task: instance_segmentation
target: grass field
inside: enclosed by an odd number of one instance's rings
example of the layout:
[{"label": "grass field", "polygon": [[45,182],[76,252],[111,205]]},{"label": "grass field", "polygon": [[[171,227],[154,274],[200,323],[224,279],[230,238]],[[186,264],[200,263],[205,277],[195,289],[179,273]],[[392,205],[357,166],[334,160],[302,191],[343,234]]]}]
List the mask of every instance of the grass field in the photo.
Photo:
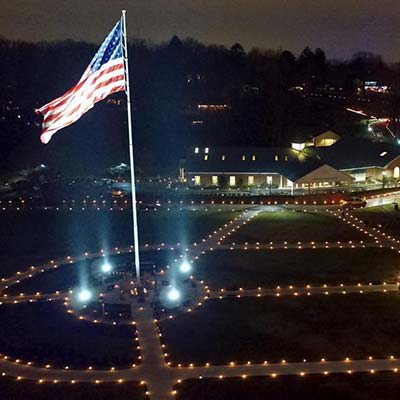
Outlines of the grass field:
[{"label": "grass field", "polygon": [[367,221],[370,227],[381,225],[383,231],[392,235],[399,238],[400,230],[400,211],[396,211],[391,203],[386,205],[380,206],[370,207],[359,209],[352,211],[352,214],[360,218],[364,221]]},{"label": "grass field", "polygon": [[[9,275],[30,265],[37,265],[52,258],[69,255],[80,255],[86,251],[97,251],[102,248],[131,245],[132,241],[131,214],[127,211],[87,211],[43,211],[9,212],[1,214],[0,235],[0,278]],[[162,209],[158,211],[140,211],[138,216],[139,222],[140,243],[174,243],[178,242],[190,244],[195,241],[199,241],[209,233],[239,214],[239,211],[233,211],[227,208],[220,209],[212,206],[206,211],[192,211],[188,209],[181,210],[177,209],[169,211]]]},{"label": "grass field", "polygon": [[266,400],[358,400],[396,400],[400,397],[399,379],[398,375],[392,372],[370,374],[365,373],[345,374],[336,374],[327,376],[315,375],[309,375],[304,378],[295,376],[281,376],[275,379],[267,377],[240,379],[210,379],[191,381],[185,381],[176,387],[178,392],[177,400]]},{"label": "grass field", "polygon": [[0,377],[0,391],[2,400],[73,400],[143,400],[148,398],[145,394],[146,388],[138,383],[132,382],[119,384],[113,383],[103,383],[99,385],[88,383],[79,383],[75,384],[61,383],[47,383],[39,384],[35,382],[24,380],[18,381]]},{"label": "grass field", "polygon": [[400,276],[399,255],[392,250],[380,248],[360,248],[338,249],[330,249],[249,250],[217,251],[208,253],[199,258],[195,265],[194,270],[196,277],[204,280],[212,289],[233,287],[254,288],[259,286],[270,287],[279,285],[334,284],[344,283],[351,284],[360,282],[367,283],[374,281],[390,281]]},{"label": "grass field", "polygon": [[66,312],[66,308],[62,304],[42,303],[22,304],[4,305],[0,306],[0,346],[1,352],[15,358],[19,358],[23,360],[36,362],[42,365],[47,363],[62,367],[66,365],[86,368],[90,365],[103,367],[107,367],[137,363],[138,354],[134,337],[134,326],[97,325],[86,321],[80,320]]},{"label": "grass field", "polygon": [[227,239],[226,243],[230,243],[234,242],[239,243],[247,242],[251,243],[260,242],[281,242],[285,241],[292,242],[302,241],[304,242],[308,241],[366,240],[367,236],[342,223],[335,217],[314,212],[292,211],[287,210],[285,211],[262,212],[255,217],[251,222],[241,228]]},{"label": "grass field", "polygon": [[171,358],[175,363],[201,363],[225,364],[233,361],[243,363],[249,360],[253,362],[278,362],[284,359],[288,361],[319,361],[323,357],[329,360],[340,360],[348,356],[353,359],[363,359],[369,356],[384,357],[398,353],[400,342],[398,332],[400,328],[400,294],[358,294],[300,297],[281,297],[230,299],[207,301],[204,306],[194,312],[181,315],[175,319],[162,322],[164,340]]}]

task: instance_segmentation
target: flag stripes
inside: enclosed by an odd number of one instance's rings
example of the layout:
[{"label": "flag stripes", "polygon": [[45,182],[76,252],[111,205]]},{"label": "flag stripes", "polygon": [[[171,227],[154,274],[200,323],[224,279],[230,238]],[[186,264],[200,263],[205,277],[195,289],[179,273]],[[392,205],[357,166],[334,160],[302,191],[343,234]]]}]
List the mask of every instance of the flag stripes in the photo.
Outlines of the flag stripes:
[{"label": "flag stripes", "polygon": [[44,116],[42,127],[41,141],[46,144],[57,131],[70,125],[75,122],[98,102],[112,94],[126,89],[125,78],[125,69],[124,60],[122,54],[122,34],[121,21],[119,21],[103,43],[88,67],[87,67],[78,83],[64,94],[43,106],[36,111]]}]

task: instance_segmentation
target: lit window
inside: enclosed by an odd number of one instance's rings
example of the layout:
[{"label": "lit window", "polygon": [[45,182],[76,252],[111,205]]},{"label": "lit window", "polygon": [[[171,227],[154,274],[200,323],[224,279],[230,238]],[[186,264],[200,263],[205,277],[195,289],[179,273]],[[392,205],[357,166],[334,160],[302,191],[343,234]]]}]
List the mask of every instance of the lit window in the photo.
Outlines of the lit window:
[{"label": "lit window", "polygon": [[208,158],[208,155],[206,155],[208,154],[204,155],[204,160],[206,160],[207,162]]},{"label": "lit window", "polygon": [[248,176],[248,185],[254,185],[254,176]]},{"label": "lit window", "polygon": [[301,151],[302,150],[305,148],[305,143],[292,143],[291,145],[293,149]]},{"label": "lit window", "polygon": [[246,160],[246,156],[244,155],[242,155],[242,159],[243,161]]},{"label": "lit window", "polygon": [[284,159],[286,160],[284,161],[288,161],[288,156],[286,155]]},{"label": "lit window", "polygon": [[279,159],[278,155],[275,155],[274,159],[276,160],[274,161],[278,161]]},{"label": "lit window", "polygon": [[218,176],[212,176],[212,185],[214,186],[218,186]]},{"label": "lit window", "polygon": [[273,184],[272,183],[272,178],[273,180],[272,176],[267,176],[266,179],[266,183],[269,185]]},{"label": "lit window", "polygon": [[225,155],[222,155],[221,157],[221,161],[222,159],[224,162],[225,158]]},{"label": "lit window", "polygon": [[208,154],[209,153],[209,149],[207,146],[205,149],[205,153]]},{"label": "lit window", "polygon": [[195,180],[195,185],[200,185],[201,183],[201,177],[199,176],[195,176],[194,179],[195,177],[194,182]]},{"label": "lit window", "polygon": [[229,179],[229,186],[236,186],[236,177],[234,176],[230,176]]},{"label": "lit window", "polygon": [[199,148],[197,147],[196,146],[195,151],[196,154],[199,153]]},{"label": "lit window", "polygon": [[386,155],[388,153],[385,151],[381,153],[380,154],[381,158],[382,157]]},{"label": "lit window", "polygon": [[256,156],[254,155],[252,155],[252,160],[255,161],[256,160]]}]

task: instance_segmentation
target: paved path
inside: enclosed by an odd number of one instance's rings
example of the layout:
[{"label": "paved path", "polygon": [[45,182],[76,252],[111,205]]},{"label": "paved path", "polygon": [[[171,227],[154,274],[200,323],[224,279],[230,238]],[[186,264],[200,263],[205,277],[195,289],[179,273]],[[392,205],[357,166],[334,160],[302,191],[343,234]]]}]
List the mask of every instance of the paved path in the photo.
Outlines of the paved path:
[{"label": "paved path", "polygon": [[51,294],[32,294],[13,296],[4,295],[0,297],[0,304],[11,304],[9,303],[15,304],[20,303],[33,302],[41,300],[50,301],[54,301],[67,300],[69,293],[68,291],[58,291]]},{"label": "paved path", "polygon": [[[373,284],[374,283],[363,284],[359,283],[354,285],[325,285],[317,286],[313,285],[301,286],[278,286],[274,288],[265,288],[247,289],[239,288],[236,290],[229,290],[224,288],[217,290],[213,290],[209,289],[205,290],[205,296],[203,302],[209,299],[220,299],[230,297],[253,297],[276,296],[289,296],[312,295],[342,294],[355,293],[393,292],[399,291],[399,283],[391,283]],[[52,294],[15,296],[2,297],[0,304],[12,304],[42,301],[69,301],[69,292],[59,292]],[[97,322],[103,322],[101,318],[97,318]],[[131,314],[136,316],[136,311]],[[112,321],[107,322],[112,323]]]},{"label": "paved path", "polygon": [[385,371],[391,370],[396,372],[400,370],[400,360],[395,358],[391,359],[390,356],[388,359],[339,361],[306,362],[261,364],[230,365],[194,367],[195,368],[177,368],[180,372],[179,379],[183,380],[193,378],[206,378],[217,377],[221,378],[234,377],[267,376],[290,375],[323,374],[336,373],[370,372]]},{"label": "paved path", "polygon": [[[81,370],[42,368],[24,361],[18,362],[0,358],[0,374],[40,381],[102,382],[143,381],[147,386],[151,398],[157,400],[173,399],[172,387],[176,382],[191,378],[226,377],[270,376],[300,374],[324,374],[342,372],[355,372],[391,370],[395,371],[400,370],[400,361],[393,356],[386,359],[375,360],[333,361],[234,365],[179,367],[171,367],[166,363],[159,337],[157,323],[154,319],[152,309],[145,303],[140,311],[134,309],[137,333],[139,340],[141,355],[141,364],[133,368],[110,370]],[[387,247],[400,251],[400,243],[381,232],[365,231],[366,237],[374,242],[318,243],[243,244],[225,245],[224,240],[233,229],[238,229],[263,210],[264,206],[257,206],[244,213],[239,217],[210,234],[208,238],[186,250],[192,262],[206,252],[218,249],[243,249],[300,248],[361,247]],[[394,292],[399,290],[398,284],[366,285],[358,284],[356,285],[290,287],[282,288],[242,290],[232,291],[212,291],[208,293],[209,298],[230,297],[298,295],[340,293]],[[68,257],[58,261],[53,261],[42,267],[33,268],[1,282],[0,291],[11,285],[62,264],[75,262],[80,260],[101,257],[104,252],[83,255],[79,258]],[[40,300],[63,300],[67,292],[60,292],[55,294],[26,295],[10,297],[2,297],[1,301],[9,303]],[[350,224],[356,229],[365,230],[361,222],[356,220],[349,213],[343,216],[335,211],[328,210],[346,223]],[[116,255],[125,252],[132,252],[133,248],[112,250]],[[155,249],[150,246],[145,246],[145,249]]]},{"label": "paved path", "polygon": [[382,247],[387,247],[400,253],[400,240],[393,236],[384,232],[381,228],[372,227],[366,227],[364,221],[348,211],[336,210],[328,210],[327,212],[333,215],[338,218],[344,223],[356,229],[365,234],[367,238],[372,239],[378,244]]},{"label": "paved path", "polygon": [[196,260],[203,254],[216,248],[220,246],[223,241],[233,229],[240,229],[244,225],[251,221],[252,217],[253,218],[266,207],[271,207],[269,206],[257,206],[246,211],[239,216],[229,222],[225,224],[217,230],[210,234],[209,234],[207,239],[203,239],[201,243],[193,245],[188,251],[190,257],[192,262]]},{"label": "paved path", "polygon": [[362,293],[387,292],[399,292],[399,283],[391,284],[371,284],[373,283],[365,285],[361,284],[353,285],[343,285],[333,286],[327,285],[319,286],[293,287],[294,286],[280,288],[280,287],[268,289],[263,288],[253,289],[247,289],[229,290],[223,289],[212,291],[214,290],[209,290],[207,294],[209,299],[218,299],[231,297],[235,297],[239,298],[244,297],[284,296],[319,295],[356,293],[364,294]]},{"label": "paved path", "polygon": [[[53,260],[39,266],[30,266],[27,270],[18,272],[13,276],[6,278],[1,278],[0,283],[0,293],[9,287],[31,278],[47,271],[59,268],[65,265],[71,264],[71,267],[78,262],[105,257],[107,255],[119,255],[131,253],[134,251],[134,246],[129,246],[121,248],[117,247],[105,250],[101,250],[97,252],[87,252],[80,256],[75,257],[69,256]],[[167,245],[163,243],[160,244],[149,245],[147,244],[141,246],[141,251],[159,251],[164,250],[177,251],[183,251],[181,243]]]},{"label": "paved path", "polygon": [[372,207],[382,205],[390,204],[394,202],[398,202],[400,198],[400,191],[398,190],[390,193],[382,194],[377,195],[367,196],[367,207]]},{"label": "paved path", "polygon": [[172,399],[171,392],[176,380],[175,369],[167,365],[164,356],[162,349],[160,345],[159,331],[150,308],[146,307],[136,318],[136,324],[142,358],[142,363],[140,366],[140,372],[145,380],[152,399],[163,400]]},{"label": "paved path", "polygon": [[272,242],[262,243],[258,242],[254,243],[236,243],[226,244],[220,243],[211,251],[222,250],[265,250],[288,249],[318,249],[341,248],[365,248],[369,247],[376,248],[383,247],[382,244],[372,241],[351,241],[343,242],[339,241],[335,242],[313,242],[277,242],[279,243]]}]

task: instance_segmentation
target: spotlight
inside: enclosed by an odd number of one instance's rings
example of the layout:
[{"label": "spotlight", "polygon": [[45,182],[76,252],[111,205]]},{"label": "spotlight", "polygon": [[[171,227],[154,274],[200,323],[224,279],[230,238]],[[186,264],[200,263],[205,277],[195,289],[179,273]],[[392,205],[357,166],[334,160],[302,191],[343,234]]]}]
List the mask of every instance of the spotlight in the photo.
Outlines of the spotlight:
[{"label": "spotlight", "polygon": [[168,299],[173,302],[178,301],[181,295],[179,291],[176,288],[172,287],[169,291],[167,295]]},{"label": "spotlight", "polygon": [[186,261],[184,262],[180,265],[180,271],[183,273],[187,273],[191,271],[191,266],[189,262]]},{"label": "spotlight", "polygon": [[78,299],[82,302],[87,302],[92,297],[92,293],[88,290],[86,289],[82,289],[78,294]]},{"label": "spotlight", "polygon": [[111,264],[107,263],[104,263],[101,268],[101,269],[103,273],[107,273],[111,272],[112,268]]}]

